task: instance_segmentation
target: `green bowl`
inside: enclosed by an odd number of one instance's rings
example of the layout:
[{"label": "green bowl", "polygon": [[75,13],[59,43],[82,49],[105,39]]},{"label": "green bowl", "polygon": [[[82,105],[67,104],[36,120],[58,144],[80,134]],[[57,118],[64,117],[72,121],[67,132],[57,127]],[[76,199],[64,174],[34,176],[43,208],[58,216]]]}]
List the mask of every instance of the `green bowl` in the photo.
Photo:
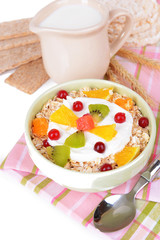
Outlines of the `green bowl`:
[{"label": "green bowl", "polygon": [[[125,182],[134,176],[141,171],[146,164],[150,157],[153,150],[156,134],[156,125],[155,118],[152,111],[149,106],[142,97],[141,97],[135,92],[130,89],[119,84],[104,80],[96,79],[85,79],[81,80],[76,80],[68,82],[58,85],[48,90],[36,99],[31,106],[27,114],[25,124],[25,135],[26,141],[29,151],[30,156],[37,167],[48,177],[52,179],[61,185],[70,189],[85,192],[95,192],[102,191],[116,187]],[[73,171],[66,169],[54,164],[41,155],[37,149],[34,146],[31,140],[30,132],[31,126],[32,121],[37,113],[41,110],[42,106],[51,98],[55,96],[59,90],[63,89],[67,91],[76,90],[86,86],[93,88],[102,88],[113,87],[115,91],[123,95],[125,95],[133,99],[140,108],[144,116],[145,116],[149,119],[150,139],[146,147],[142,153],[135,159],[131,162],[123,166],[118,168],[111,171],[104,172],[90,173],[85,173],[81,172]]]}]

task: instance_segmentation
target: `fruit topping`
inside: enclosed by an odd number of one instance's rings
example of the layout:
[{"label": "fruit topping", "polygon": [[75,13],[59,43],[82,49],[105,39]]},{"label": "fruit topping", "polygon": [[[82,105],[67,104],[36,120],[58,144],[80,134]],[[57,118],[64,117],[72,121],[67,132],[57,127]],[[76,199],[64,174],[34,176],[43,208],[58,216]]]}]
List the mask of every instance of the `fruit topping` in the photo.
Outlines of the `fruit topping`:
[{"label": "fruit topping", "polygon": [[50,144],[49,144],[47,139],[46,138],[43,142],[43,146],[46,147],[50,146]]},{"label": "fruit topping", "polygon": [[48,138],[49,136],[50,140],[58,140],[60,138],[60,134],[59,130],[55,129],[51,129],[48,133]]},{"label": "fruit topping", "polygon": [[79,148],[85,146],[85,139],[84,132],[82,131],[78,131],[74,133],[69,136],[65,141],[65,145],[66,145],[73,148]]},{"label": "fruit topping", "polygon": [[144,117],[141,117],[139,120],[139,126],[143,128],[147,127],[149,125],[149,121],[148,118]]},{"label": "fruit topping", "polygon": [[64,167],[68,161],[70,157],[70,148],[68,146],[62,145],[57,145],[59,146],[50,147],[52,146],[47,147],[47,153],[51,160],[53,162],[58,165],[62,167]]},{"label": "fruit topping", "polygon": [[91,115],[92,115],[93,118],[96,123],[100,122],[101,121],[108,115],[109,111],[110,111],[108,106],[103,104],[90,104],[88,107]]},{"label": "fruit topping", "polygon": [[86,114],[81,117],[77,119],[77,128],[78,130],[82,130],[85,131],[90,130],[94,128],[94,121],[91,115],[90,114]]},{"label": "fruit topping", "polygon": [[48,122],[46,118],[35,118],[32,122],[32,133],[38,137],[42,137],[47,136],[48,124]]},{"label": "fruit topping", "polygon": [[66,98],[68,95],[67,91],[63,90],[61,90],[57,93],[57,97],[61,99],[66,99]]},{"label": "fruit topping", "polygon": [[106,89],[100,89],[96,90],[84,91],[83,92],[87,97],[94,98],[99,98],[109,100],[111,96],[113,93],[113,88],[110,88]]},{"label": "fruit topping", "polygon": [[66,125],[72,127],[76,127],[77,125],[76,121],[78,118],[73,112],[73,111],[68,108],[64,105],[60,105],[62,106],[57,110],[51,114],[50,119],[50,121],[52,121],[59,124]]},{"label": "fruit topping", "polygon": [[83,103],[80,101],[75,101],[73,104],[73,110],[77,112],[81,111],[83,108]]},{"label": "fruit topping", "polygon": [[115,158],[114,157],[115,162],[119,165],[117,166],[122,166],[136,158],[140,152],[140,148],[139,146],[137,147],[130,147],[126,146],[122,151],[115,154],[114,156]]},{"label": "fruit topping", "polygon": [[113,125],[108,125],[98,126],[91,130],[89,132],[94,134],[106,140],[106,141],[110,141],[116,136],[117,132],[115,129],[116,125],[117,124],[111,124]]},{"label": "fruit topping", "polygon": [[116,114],[114,118],[115,122],[118,123],[123,123],[127,120],[126,119],[125,113],[120,112]]},{"label": "fruit topping", "polygon": [[97,142],[96,144],[95,142],[94,149],[95,151],[99,153],[103,153],[105,150],[105,144],[102,142]]},{"label": "fruit topping", "polygon": [[133,102],[131,98],[125,98],[127,99],[119,98],[115,100],[115,104],[119,105],[119,106],[128,111],[132,109],[133,105]]},{"label": "fruit topping", "polygon": [[112,170],[112,168],[111,164],[106,163],[102,165],[100,169],[101,172],[106,171]]}]

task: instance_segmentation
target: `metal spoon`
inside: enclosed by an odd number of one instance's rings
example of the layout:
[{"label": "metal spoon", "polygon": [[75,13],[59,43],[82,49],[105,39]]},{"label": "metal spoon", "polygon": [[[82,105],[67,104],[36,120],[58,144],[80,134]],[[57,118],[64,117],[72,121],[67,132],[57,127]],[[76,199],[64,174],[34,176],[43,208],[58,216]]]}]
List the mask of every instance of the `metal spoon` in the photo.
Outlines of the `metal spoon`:
[{"label": "metal spoon", "polygon": [[134,218],[136,213],[135,198],[136,194],[146,185],[153,180],[156,175],[160,170],[160,159],[159,161],[157,157],[145,172],[143,173],[138,181],[130,192],[126,194],[120,195],[114,195],[107,197],[102,201],[100,203],[97,207],[94,213],[94,224],[96,228],[103,232],[110,232],[118,230],[127,226]]}]

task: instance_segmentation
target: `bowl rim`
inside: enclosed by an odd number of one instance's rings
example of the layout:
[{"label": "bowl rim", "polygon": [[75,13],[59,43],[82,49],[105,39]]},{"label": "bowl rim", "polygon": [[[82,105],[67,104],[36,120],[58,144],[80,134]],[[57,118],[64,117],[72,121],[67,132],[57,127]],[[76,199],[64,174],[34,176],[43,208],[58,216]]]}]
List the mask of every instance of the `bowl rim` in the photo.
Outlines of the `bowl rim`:
[{"label": "bowl rim", "polygon": [[[55,85],[47,90],[35,99],[29,108],[27,114],[26,113],[25,126],[25,136],[26,142],[28,149],[34,151],[38,157],[48,162],[48,166],[51,163],[53,167],[59,171],[65,171],[66,173],[70,172],[70,174],[76,175],[78,176],[83,175],[83,176],[87,175],[92,177],[95,176],[103,176],[109,176],[115,173],[120,173],[127,170],[127,169],[132,168],[132,166],[136,165],[136,163],[140,161],[143,156],[148,150],[152,144],[155,140],[156,136],[156,121],[153,113],[150,107],[146,101],[138,94],[134,91],[127,87],[121,84],[101,79],[80,79],[78,80],[74,80]],[[85,81],[93,83],[93,81],[96,82],[106,83],[106,87],[113,86],[117,87],[118,88],[123,88],[127,91],[131,92],[135,97],[140,99],[142,102],[147,108],[148,109],[151,121],[152,129],[152,133],[150,136],[149,142],[148,143],[144,150],[132,161],[118,168],[111,171],[88,173],[84,172],[80,172],[72,170],[63,168],[55,164],[54,164],[44,157],[35,147],[31,139],[30,132],[28,126],[28,124],[32,110],[36,104],[38,104],[43,96],[48,94],[57,89],[58,90],[63,87],[69,86],[73,84],[80,83],[82,82],[83,80],[85,86]]]}]

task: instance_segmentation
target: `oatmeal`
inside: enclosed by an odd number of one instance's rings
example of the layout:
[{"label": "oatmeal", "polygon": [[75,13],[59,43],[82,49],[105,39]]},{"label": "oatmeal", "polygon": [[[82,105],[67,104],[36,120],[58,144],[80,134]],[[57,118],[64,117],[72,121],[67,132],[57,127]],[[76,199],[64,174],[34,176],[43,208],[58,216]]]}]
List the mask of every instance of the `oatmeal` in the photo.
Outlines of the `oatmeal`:
[{"label": "oatmeal", "polygon": [[32,124],[31,133],[33,144],[42,155],[54,163],[67,169],[90,173],[93,172],[106,171],[114,169],[128,163],[140,154],[146,146],[149,140],[149,123],[147,118],[143,116],[140,110],[131,98],[123,96],[116,92],[114,92],[112,88],[106,89],[94,89],[84,88],[77,91],[74,90],[68,93],[64,90],[59,91],[53,99],[49,99],[40,112],[35,117]]}]

